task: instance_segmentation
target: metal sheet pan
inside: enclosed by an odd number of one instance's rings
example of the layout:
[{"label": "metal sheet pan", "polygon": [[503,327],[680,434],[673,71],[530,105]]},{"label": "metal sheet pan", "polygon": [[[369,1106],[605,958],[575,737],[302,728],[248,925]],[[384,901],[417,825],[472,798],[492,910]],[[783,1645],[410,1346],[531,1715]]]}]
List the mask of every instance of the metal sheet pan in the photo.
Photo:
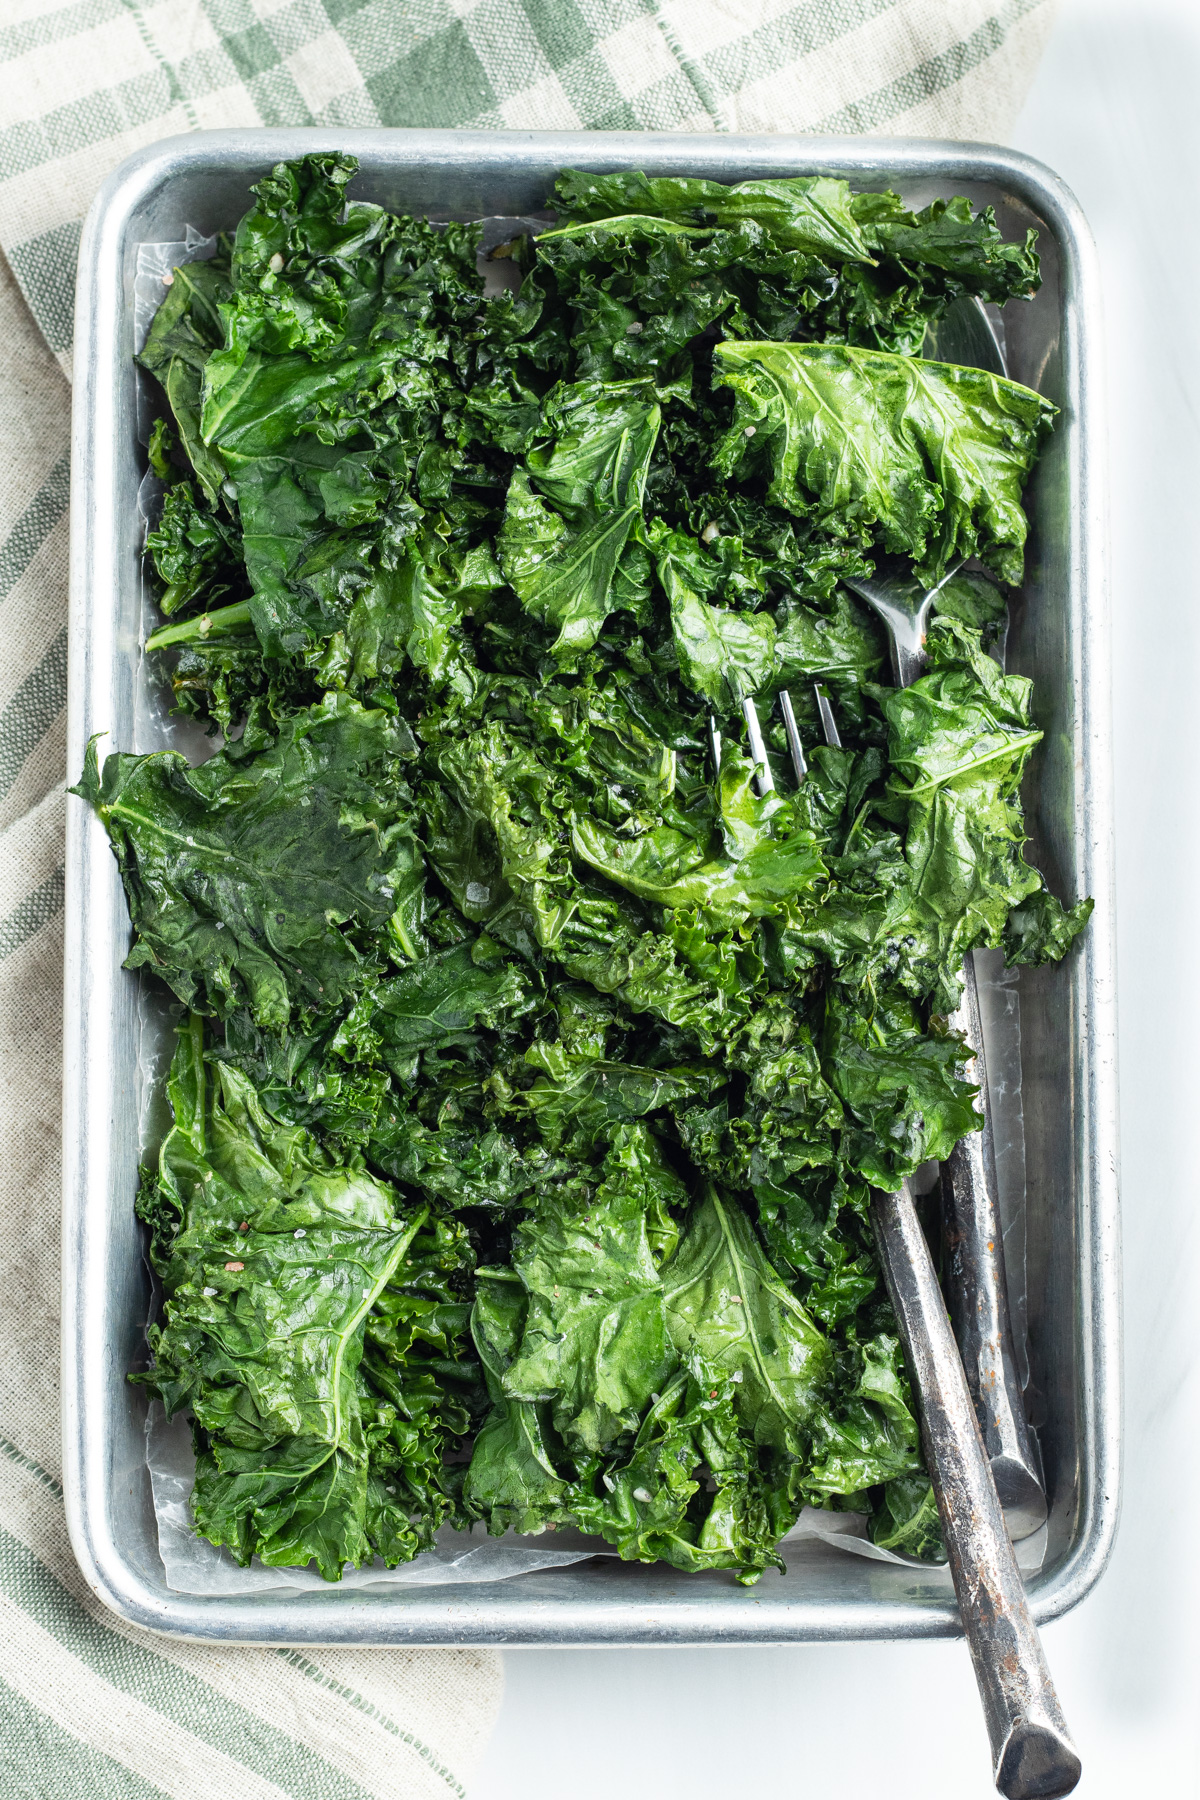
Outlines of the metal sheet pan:
[{"label": "metal sheet pan", "polygon": [[[137,490],[144,463],[137,442],[132,297],[138,244],[231,226],[245,208],[247,185],[280,159],[319,149],[351,149],[362,161],[358,191],[399,210],[464,219],[539,212],[562,166],[741,179],[796,172],[841,174],[863,187],[897,187],[913,204],[956,192],[995,206],[1006,235],[1037,225],[1046,281],[1034,303],[1007,309],[1013,375],[1056,400],[1063,417],[1031,485],[1029,577],[1009,635],[1009,666],[1036,679],[1038,720],[1046,732],[1026,788],[1034,855],[1061,895],[1093,894],[1097,911],[1081,948],[1060,967],[1022,973],[1031,1395],[1052,1499],[1048,1552],[1029,1590],[1038,1621],[1059,1617],[1096,1582],[1110,1550],[1118,1513],[1120,1400],[1113,879],[1103,417],[1098,384],[1099,281],[1088,229],[1071,194],[1039,163],[997,148],[909,139],[499,132],[227,130],[172,139],[135,154],[103,185],[83,233],[79,273],[73,450],[69,768],[77,776],[89,734],[104,730],[117,747],[147,749],[162,741],[163,716],[142,665]],[[140,1106],[137,979],[120,968],[130,934],[120,882],[102,825],[81,801],[71,800],[68,825],[65,1026],[63,1389],[67,1511],[74,1550],[93,1589],[114,1612],[143,1627],[197,1639],[266,1644],[439,1645],[719,1644],[955,1634],[960,1625],[946,1577],[808,1548],[747,1591],[726,1575],[682,1576],[667,1568],[595,1562],[488,1586],[208,1599],[169,1591],[159,1558],[143,1445],[144,1396],[124,1379],[139,1350],[150,1290],[134,1211]]]}]

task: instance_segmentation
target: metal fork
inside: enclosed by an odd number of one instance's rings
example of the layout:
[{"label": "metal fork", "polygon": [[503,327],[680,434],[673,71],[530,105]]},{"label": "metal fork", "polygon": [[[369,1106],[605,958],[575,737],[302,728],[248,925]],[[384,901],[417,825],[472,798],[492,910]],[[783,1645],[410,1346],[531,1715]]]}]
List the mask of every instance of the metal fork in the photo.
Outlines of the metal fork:
[{"label": "metal fork", "polygon": [[[974,1406],[1008,1529],[1014,1541],[1030,1535],[1046,1522],[1047,1508],[1039,1461],[1026,1419],[1012,1333],[982,1026],[974,958],[965,958],[963,998],[947,1021],[972,1050],[961,1066],[964,1078],[978,1086],[977,1108],[983,1113],[983,1128],[961,1140],[941,1168],[945,1262],[943,1284]],[[892,638],[893,660],[907,677],[904,686],[916,678],[924,664],[923,627],[914,616],[909,638]],[[827,744],[841,744],[826,694],[818,685],[816,694]],[[927,616],[933,593],[925,596],[919,611]],[[780,695],[786,724],[792,702]],[[856,593],[879,584],[853,583]]]},{"label": "metal fork", "polygon": [[[973,957],[965,962],[963,999],[948,1023],[976,1049],[963,1074],[978,1085],[984,1130],[961,1142],[941,1172],[946,1266],[944,1283],[972,1394],[1009,1527],[1015,1538],[1028,1535],[1045,1523],[1046,1504],[1038,1457],[1025,1418],[1009,1319],[982,1028]],[[957,570],[956,564],[931,591],[894,575],[847,583],[885,622],[896,686],[906,687],[924,671],[927,621],[935,596]],[[940,360],[983,368],[1004,378],[1008,373],[1004,344],[994,321],[977,298],[963,296],[928,330],[925,353]]]},{"label": "metal fork", "polygon": [[[1038,1455],[1027,1424],[1012,1335],[977,978],[973,954],[964,959],[962,1000],[948,1018],[950,1029],[964,1038],[971,1052],[963,1063],[963,1075],[979,1088],[977,1105],[985,1120],[981,1131],[961,1140],[941,1170],[945,1257],[944,1284],[973,1400],[1008,1526],[1015,1540],[1030,1535],[1046,1522],[1047,1508]],[[927,622],[936,596],[962,564],[955,564],[932,589],[924,590],[909,577],[886,572],[871,579],[848,578],[844,583],[874,610],[886,626],[895,685],[908,687],[925,671]],[[990,324],[978,303],[957,303],[970,321],[971,307],[990,333]],[[994,335],[987,337],[998,359],[1001,355]]]},{"label": "metal fork", "polygon": [[[962,1622],[972,1657],[992,1749],[995,1785],[1008,1800],[1044,1800],[1073,1791],[1082,1769],[1062,1713],[1026,1597],[959,1350],[916,1211],[911,1184],[906,1180],[899,1193],[873,1192],[870,1211],[884,1276],[919,1401],[923,1452],[934,1490]],[[797,781],[804,781],[806,768],[790,696],[781,692],[780,701]],[[827,695],[818,686],[817,699],[827,742],[838,737]]]}]

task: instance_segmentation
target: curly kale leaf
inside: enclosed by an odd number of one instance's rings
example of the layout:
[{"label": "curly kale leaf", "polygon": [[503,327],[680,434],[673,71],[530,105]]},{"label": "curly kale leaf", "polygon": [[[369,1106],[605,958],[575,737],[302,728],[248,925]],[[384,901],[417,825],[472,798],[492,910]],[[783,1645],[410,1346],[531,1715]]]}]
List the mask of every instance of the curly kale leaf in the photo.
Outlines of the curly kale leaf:
[{"label": "curly kale leaf", "polygon": [[833,345],[726,342],[716,347],[716,379],[736,391],[734,424],[716,452],[717,468],[727,475],[746,466],[769,472],[771,499],[798,514],[816,506],[823,522],[840,530],[859,522],[877,532],[887,550],[910,556],[919,579],[932,586],[960,558],[978,554],[1004,580],[1016,586],[1022,578],[1026,520],[1020,504],[1022,488],[1056,409],[1039,394],[982,371]]},{"label": "curly kale leaf", "polygon": [[773,620],[767,615],[707,604],[703,596],[715,590],[725,571],[702,551],[699,543],[654,521],[649,536],[658,579],[669,600],[674,646],[683,680],[724,714],[768,686],[775,666],[776,632]]},{"label": "curly kale leaf", "polygon": [[207,611],[222,600],[231,605],[230,595],[242,597],[246,584],[240,533],[219,513],[200,500],[194,483],[185,479],[172,484],[165,495],[162,514],[156,526],[147,533],[145,549],[163,586],[157,605],[166,616],[190,609],[201,601]]},{"label": "curly kale leaf", "polygon": [[153,1367],[142,1379],[160,1395],[169,1414],[187,1406],[198,1428],[197,1475],[192,1504],[198,1530],[247,1564],[253,1554],[284,1567],[315,1559],[325,1579],[339,1579],[344,1562],[360,1563],[379,1550],[392,1562],[413,1555],[419,1540],[409,1528],[405,1545],[393,1530],[384,1545],[373,1540],[369,1524],[370,1426],[379,1424],[361,1368],[367,1322],[408,1254],[424,1215],[398,1215],[394,1195],[359,1166],[334,1164],[305,1132],[273,1124],[247,1081],[234,1068],[211,1065],[202,1052],[202,1021],[195,1015],[181,1035],[169,1082],[175,1122],[159,1156],[156,1264],[164,1286],[163,1322],[150,1331]]},{"label": "curly kale leaf", "polygon": [[152,968],[187,1002],[221,1015],[247,1000],[258,1023],[281,1029],[297,1013],[326,1011],[351,997],[390,956],[415,956],[421,945],[422,858],[414,836],[412,801],[400,773],[412,741],[387,715],[336,697],[289,720],[270,749],[243,758],[232,745],[193,770],[178,752],[108,756],[101,777],[94,741],[79,792],[95,806],[110,835],[125,882],[137,939],[126,966]]},{"label": "curly kale leaf", "polygon": [[789,177],[745,182],[730,186],[703,179],[682,177],[648,177],[635,171],[598,176],[568,170],[557,179],[556,195],[575,220],[614,220],[630,214],[645,214],[699,224],[709,220],[726,227],[748,220],[764,226],[779,244],[829,259],[872,261],[869,244],[853,215],[849,183],[830,177]]},{"label": "curly kale leaf", "polygon": [[621,564],[631,533],[640,517],[646,475],[661,421],[661,411],[646,383],[626,383],[584,383],[554,390],[544,405],[539,435],[509,488],[505,521],[497,541],[501,568],[529,613],[554,632],[553,653],[565,657],[590,649],[612,609],[631,604],[639,583]]},{"label": "curly kale leaf", "polygon": [[881,1547],[923,1561],[943,1563],[947,1560],[935,1496],[928,1476],[922,1472],[896,1477],[884,1484],[872,1512],[870,1527],[872,1540]]},{"label": "curly kale leaf", "polygon": [[895,194],[854,195],[849,207],[877,254],[925,274],[939,270],[960,290],[998,304],[1035,293],[1040,279],[1035,230],[1029,229],[1022,243],[1004,241],[990,206],[975,212],[965,196],[935,200],[919,212],[908,212]]},{"label": "curly kale leaf", "polygon": [[492,1406],[475,1439],[471,1461],[463,1485],[463,1502],[474,1517],[487,1519],[489,1530],[498,1535],[509,1529],[534,1532],[563,1519],[567,1480],[559,1473],[546,1446],[546,1409],[536,1402],[508,1397],[503,1379],[519,1348],[528,1307],[526,1292],[510,1269],[479,1269],[471,1326]]},{"label": "curly kale leaf", "polygon": [[230,302],[232,288],[227,255],[212,258],[185,264],[173,271],[169,290],[153,321],[139,361],[162,385],[186,455],[210,505],[216,506],[228,473],[219,453],[202,436],[201,415],[204,374],[209,359],[224,341],[221,308]]},{"label": "curly kale leaf", "polygon": [[971,1100],[976,1090],[957,1076],[964,1054],[961,1040],[923,1031],[911,1005],[899,998],[869,1019],[834,990],[827,1000],[822,1066],[849,1115],[849,1128],[843,1135],[841,1150],[844,1162],[875,1187],[894,1190],[925,1161],[945,1159],[959,1138],[981,1126]]},{"label": "curly kale leaf", "polygon": [[1007,962],[1012,966],[1060,961],[1085,927],[1094,908],[1094,902],[1088,897],[1067,908],[1043,887],[1029,894],[1008,914],[1001,940]]},{"label": "curly kale leaf", "polygon": [[694,1351],[646,1414],[630,1450],[605,1466],[593,1458],[567,1496],[571,1518],[615,1546],[624,1560],[661,1561],[686,1572],[716,1569],[738,1569],[740,1582],[751,1586],[767,1567],[783,1568],[774,1544],[792,1520],[780,1517],[776,1472],[763,1463],[741,1420],[737,1374],[709,1365]]},{"label": "curly kale leaf", "polygon": [[491,955],[486,938],[426,956],[368,989],[338,1029],[332,1043],[335,1050],[379,1058],[404,1079],[418,1053],[474,1044],[478,1028],[512,1020],[528,1012],[536,1003],[536,990],[518,966]]},{"label": "curly kale leaf", "polygon": [[737,1385],[735,1405],[739,1420],[756,1444],[797,1455],[803,1453],[829,1372],[830,1348],[801,1303],[769,1262],[742,1208],[710,1188],[688,1223],[678,1249],[664,1273],[668,1329],[681,1355],[693,1350]]},{"label": "curly kale leaf", "polygon": [[513,1265],[530,1299],[520,1351],[502,1378],[504,1393],[514,1400],[549,1402],[555,1430],[574,1453],[601,1452],[623,1431],[635,1431],[653,1392],[664,1386],[675,1360],[667,1329],[663,1289],[650,1234],[654,1224],[686,1203],[686,1187],[655,1154],[654,1141],[644,1127],[620,1127],[625,1156],[609,1154],[601,1183],[583,1213],[562,1203],[542,1205],[514,1236]]},{"label": "curly kale leaf", "polygon": [[921,1471],[917,1423],[898,1338],[887,1334],[851,1346],[848,1355],[854,1376],[840,1403],[819,1417],[814,1430],[812,1467],[804,1482],[808,1491],[819,1503],[836,1494],[844,1499],[865,1494],[868,1490]]}]

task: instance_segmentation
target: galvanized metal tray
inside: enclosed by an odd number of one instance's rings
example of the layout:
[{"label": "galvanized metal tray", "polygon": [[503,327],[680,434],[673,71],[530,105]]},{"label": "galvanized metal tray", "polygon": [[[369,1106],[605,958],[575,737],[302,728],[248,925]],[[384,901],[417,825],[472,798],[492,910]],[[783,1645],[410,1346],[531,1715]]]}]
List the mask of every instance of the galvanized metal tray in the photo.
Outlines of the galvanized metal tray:
[{"label": "galvanized metal tray", "polygon": [[[842,174],[861,187],[897,187],[913,204],[958,192],[994,206],[1007,236],[1037,226],[1046,281],[1034,302],[1006,309],[1012,374],[1053,398],[1063,414],[1027,496],[1032,524],[1027,583],[1009,634],[1009,666],[1036,679],[1038,721],[1046,732],[1026,788],[1033,854],[1062,896],[1094,895],[1097,910],[1080,949],[1059,967],[1021,973],[1031,1387],[1052,1502],[1047,1557],[1029,1586],[1034,1617],[1045,1622],[1072,1607],[1100,1576],[1112,1543],[1118,1510],[1120,1403],[1113,877],[1102,406],[1098,393],[1099,280],[1087,227],[1072,196],[1045,167],[998,148],[907,140],[610,133],[237,130],[182,136],[135,154],[103,186],[83,232],[79,270],[73,451],[69,769],[77,776],[89,735],[104,730],[115,746],[145,750],[167,741],[162,702],[143,665],[138,489],[145,463],[138,445],[133,294],[138,245],[231,226],[246,207],[247,186],[280,159],[319,149],[352,150],[362,161],[357,192],[395,208],[445,220],[540,212],[562,166],[741,179],[784,173]],[[80,800],[70,801],[66,879],[63,1392],[67,1512],[75,1554],[97,1595],[121,1617],[144,1627],[191,1638],[266,1644],[716,1644],[955,1634],[960,1624],[946,1577],[808,1546],[750,1591],[724,1575],[682,1576],[665,1567],[592,1562],[489,1585],[222,1597],[185,1596],[166,1587],[144,1459],[144,1396],[125,1379],[141,1348],[150,1287],[135,1212],[141,1094],[137,979],[122,970],[130,924],[104,828]]]}]

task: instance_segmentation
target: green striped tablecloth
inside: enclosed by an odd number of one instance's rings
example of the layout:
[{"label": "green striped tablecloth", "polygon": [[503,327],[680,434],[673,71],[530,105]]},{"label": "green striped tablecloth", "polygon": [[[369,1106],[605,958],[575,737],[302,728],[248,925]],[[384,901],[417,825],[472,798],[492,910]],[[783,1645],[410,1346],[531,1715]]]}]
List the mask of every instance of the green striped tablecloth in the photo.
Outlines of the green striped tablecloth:
[{"label": "green striped tablecloth", "polygon": [[1020,104],[1048,29],[1054,0],[68,0],[0,0],[0,502],[0,1262],[0,1797],[16,1800],[405,1800],[465,1792],[500,1702],[501,1664],[492,1652],[270,1652],[174,1644],[122,1628],[87,1593],[69,1551],[62,1510],[57,1392],[58,1177],[68,404],[75,252],[82,218],[101,179],[133,149],[187,129],[278,124],[866,132],[1002,140]]}]

